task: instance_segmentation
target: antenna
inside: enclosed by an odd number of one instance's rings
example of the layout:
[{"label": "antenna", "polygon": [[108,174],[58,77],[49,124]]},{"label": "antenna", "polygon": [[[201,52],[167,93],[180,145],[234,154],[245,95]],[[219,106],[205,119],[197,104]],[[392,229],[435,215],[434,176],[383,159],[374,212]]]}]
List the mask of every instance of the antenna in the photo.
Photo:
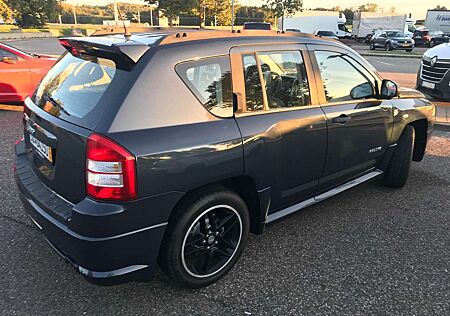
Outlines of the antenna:
[{"label": "antenna", "polygon": [[124,36],[127,42],[128,41],[129,41],[131,37],[132,34],[129,32],[125,24],[125,22],[122,15],[120,10],[118,5],[117,8],[119,15],[121,21],[122,21],[124,29]]}]

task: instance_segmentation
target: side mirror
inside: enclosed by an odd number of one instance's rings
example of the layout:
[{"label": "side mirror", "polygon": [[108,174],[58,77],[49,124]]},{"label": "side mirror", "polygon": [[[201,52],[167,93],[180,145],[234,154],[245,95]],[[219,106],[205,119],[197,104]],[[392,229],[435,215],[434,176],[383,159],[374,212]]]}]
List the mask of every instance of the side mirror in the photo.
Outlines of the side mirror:
[{"label": "side mirror", "polygon": [[15,64],[15,60],[13,58],[9,57],[2,57],[1,61],[8,64]]},{"label": "side mirror", "polygon": [[380,97],[384,99],[390,99],[396,97],[398,94],[398,88],[397,84],[393,81],[384,79],[382,82],[381,86],[381,90]]},{"label": "side mirror", "polygon": [[374,88],[371,83],[367,82],[361,84],[356,86],[350,91],[350,95],[352,99],[363,99],[371,97],[375,96],[374,95]]}]

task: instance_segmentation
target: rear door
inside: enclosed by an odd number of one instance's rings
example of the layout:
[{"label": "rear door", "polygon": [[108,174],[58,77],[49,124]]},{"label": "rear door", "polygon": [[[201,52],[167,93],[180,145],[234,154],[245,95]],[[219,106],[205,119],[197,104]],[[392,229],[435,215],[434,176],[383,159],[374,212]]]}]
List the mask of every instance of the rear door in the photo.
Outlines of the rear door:
[{"label": "rear door", "polygon": [[363,98],[364,88],[375,90],[382,83],[370,65],[358,56],[349,51],[336,47],[321,45],[309,45],[310,55],[317,73],[321,74],[317,83],[319,93],[321,91],[320,102],[325,113],[328,127],[328,139],[327,156],[323,175],[320,181],[320,189],[324,190],[344,183],[355,177],[376,167],[384,156],[391,133],[393,121],[393,109],[390,101],[376,99],[372,96]]},{"label": "rear door", "polygon": [[31,88],[31,76],[29,66],[29,62],[25,59],[5,49],[0,48],[0,102],[16,102],[23,101],[28,94]]},{"label": "rear door", "polygon": [[67,52],[44,78],[33,97],[26,100],[26,105],[24,109],[25,141],[29,161],[37,176],[50,188],[66,199],[75,203],[81,200],[86,196],[85,183],[85,166],[86,160],[85,151],[87,138],[95,128],[99,121],[114,113],[114,107],[117,93],[129,79],[128,71],[117,68],[115,62],[105,57],[97,57],[85,54],[81,57],[75,57]]},{"label": "rear door", "polygon": [[319,178],[324,166],[326,150],[326,120],[323,112],[318,103],[314,78],[305,46],[296,44],[278,44],[274,45],[234,47],[231,51],[233,82],[233,91],[237,97],[238,108],[235,114],[235,118],[242,134],[244,149],[245,173],[257,180],[257,190],[271,189],[271,213],[294,202],[307,199],[316,193]]}]

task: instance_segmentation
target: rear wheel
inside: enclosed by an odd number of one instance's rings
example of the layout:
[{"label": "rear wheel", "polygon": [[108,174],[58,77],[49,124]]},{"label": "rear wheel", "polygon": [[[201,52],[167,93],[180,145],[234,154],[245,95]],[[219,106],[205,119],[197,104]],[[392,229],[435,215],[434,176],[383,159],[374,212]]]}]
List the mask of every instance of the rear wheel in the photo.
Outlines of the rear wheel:
[{"label": "rear wheel", "polygon": [[397,145],[392,155],[391,160],[384,174],[384,184],[387,186],[399,188],[405,185],[408,178],[412,155],[412,147],[414,134],[414,130],[412,126],[407,126],[402,133],[397,143]]},{"label": "rear wheel", "polygon": [[205,286],[215,282],[230,271],[242,253],[249,231],[249,216],[246,204],[236,193],[223,189],[218,190],[209,190],[194,196],[177,208],[176,212],[169,223],[164,241],[162,246],[159,260],[161,269],[173,280],[182,286],[194,288]]}]

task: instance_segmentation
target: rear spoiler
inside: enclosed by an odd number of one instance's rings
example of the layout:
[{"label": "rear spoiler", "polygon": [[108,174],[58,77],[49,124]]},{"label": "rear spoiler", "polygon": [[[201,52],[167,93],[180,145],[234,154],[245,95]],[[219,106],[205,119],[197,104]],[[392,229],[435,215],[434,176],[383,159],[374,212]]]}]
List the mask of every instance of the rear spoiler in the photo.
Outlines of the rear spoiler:
[{"label": "rear spoiler", "polygon": [[127,40],[115,37],[60,37],[59,41],[62,46],[73,55],[77,57],[81,56],[84,54],[113,59],[120,64],[128,64],[128,66],[136,64],[139,60],[150,48],[150,46],[143,43],[131,40]]}]

